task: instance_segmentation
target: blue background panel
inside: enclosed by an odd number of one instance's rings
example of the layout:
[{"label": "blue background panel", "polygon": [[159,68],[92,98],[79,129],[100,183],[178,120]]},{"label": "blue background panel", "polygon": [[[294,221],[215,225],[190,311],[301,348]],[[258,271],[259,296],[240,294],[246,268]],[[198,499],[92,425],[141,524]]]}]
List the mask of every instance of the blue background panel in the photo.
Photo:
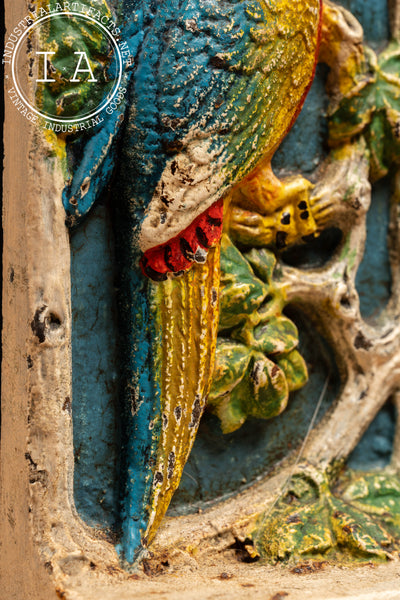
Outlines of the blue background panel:
[{"label": "blue background panel", "polygon": [[[118,522],[120,436],[117,386],[120,375],[117,356],[118,339],[114,279],[114,256],[111,220],[105,205],[99,205],[71,235],[73,334],[73,415],[75,458],[75,498],[78,511],[89,524],[113,530]],[[302,441],[325,380],[329,376],[328,390],[320,415],[325,412],[338,393],[340,382],[331,351],[323,339],[314,331],[301,314],[295,308],[289,313],[300,329],[300,349],[306,358],[310,373],[310,381],[304,389],[291,396],[287,411],[272,421],[249,421],[237,432],[223,436],[218,421],[209,414],[203,419],[196,442],[171,509],[173,513],[190,511],[193,503],[209,501],[247,485],[258,476],[268,471]],[[301,172],[312,179],[313,170],[328,153],[325,143],[327,132],[326,116],[327,98],[323,91],[328,69],[319,65],[315,81],[298,120],[274,158],[274,168],[278,175]],[[386,240],[387,236],[390,184],[389,179],[374,185],[371,211],[368,216],[368,232],[365,255],[357,279],[363,317],[374,318],[384,307],[390,294],[390,275]],[[395,416],[392,408],[386,407],[378,416],[351,457],[350,465],[356,468],[369,468],[387,463],[393,438]],[[363,24],[367,40],[376,47],[382,47],[388,38],[388,14],[386,0],[342,0],[341,4],[352,11]],[[298,266],[315,266],[316,252],[323,255],[318,264],[328,260],[341,238],[339,231],[333,231],[325,236],[326,251],[305,246]],[[294,259],[289,255],[284,259],[291,263]]]}]

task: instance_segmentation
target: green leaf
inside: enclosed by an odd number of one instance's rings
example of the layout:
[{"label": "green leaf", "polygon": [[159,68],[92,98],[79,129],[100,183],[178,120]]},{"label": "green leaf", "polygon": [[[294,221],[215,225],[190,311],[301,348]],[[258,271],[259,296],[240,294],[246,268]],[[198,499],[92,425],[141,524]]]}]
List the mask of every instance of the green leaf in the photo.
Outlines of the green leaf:
[{"label": "green leaf", "polygon": [[208,405],[212,412],[218,416],[221,421],[221,428],[224,433],[229,433],[234,431],[242,425],[248,417],[267,419],[274,417],[281,413],[287,405],[288,397],[288,388],[285,376],[281,368],[259,352],[251,352],[245,347],[226,342],[218,342],[217,351],[216,377],[214,378],[208,400]]},{"label": "green leaf", "polygon": [[237,395],[229,395],[220,399],[220,401],[214,405],[211,405],[211,411],[219,418],[221,425],[222,433],[231,433],[240,428],[247,419],[247,415],[242,406],[242,399]]},{"label": "green leaf", "polygon": [[[340,560],[386,560],[394,557],[394,551],[398,549],[399,531],[393,536],[388,523],[380,523],[379,518],[387,516],[382,510],[384,503],[376,514],[376,499],[400,497],[400,483],[398,477],[392,476],[371,474],[353,481],[347,488],[344,494],[346,502],[331,494],[328,473],[306,464],[298,468],[287,486],[285,495],[277,502],[272,511],[263,516],[252,535],[259,553],[274,561],[311,557],[317,553]],[[353,505],[363,501],[373,502],[371,514],[367,514],[369,506],[359,509]],[[391,507],[397,512],[398,506]]]},{"label": "green leaf", "polygon": [[227,235],[222,235],[221,270],[220,315],[220,322],[219,326],[220,330],[228,329],[236,326],[246,321],[249,315],[256,311],[268,294],[268,287],[260,280],[256,278],[249,263],[232,243]]},{"label": "green leaf", "polygon": [[329,126],[330,138],[334,143],[348,141],[355,136],[363,134],[366,138],[371,154],[371,177],[373,181],[384,177],[392,165],[400,163],[400,47],[398,41],[393,41],[378,59],[372,49],[365,49],[367,60],[365,72],[351,91],[343,98],[338,107],[331,116]]},{"label": "green leaf", "polygon": [[304,359],[297,350],[293,350],[287,354],[278,358],[277,363],[285,374],[288,386],[290,392],[295,391],[303,387],[308,380],[308,370]]},{"label": "green leaf", "polygon": [[209,396],[209,403],[213,403],[217,398],[226,394],[232,390],[243,378],[249,365],[252,355],[244,345],[229,341],[219,339],[217,344],[213,379],[212,386]]},{"label": "green leaf", "polygon": [[220,420],[222,432],[225,434],[231,433],[238,429],[246,421],[247,416],[243,408],[241,398],[237,395],[233,396],[229,395],[220,399],[219,403],[211,404],[211,410]]},{"label": "green leaf", "polygon": [[362,502],[367,506],[375,506],[377,502],[385,510],[391,510],[395,509],[400,513],[400,505],[394,504],[391,500],[400,502],[400,484],[399,477],[396,475],[371,473],[363,477],[359,477],[348,486],[343,495],[344,499],[350,502],[355,501]]},{"label": "green leaf", "polygon": [[237,339],[246,342],[254,348],[268,355],[288,353],[292,351],[298,344],[298,332],[297,328],[293,322],[283,316],[273,316],[253,328],[252,332],[247,331],[246,328],[239,331],[235,331],[234,336]]},{"label": "green leaf", "polygon": [[386,156],[385,146],[383,142],[387,135],[387,120],[383,112],[376,112],[373,117],[367,134],[367,141],[370,151],[371,176],[373,180],[378,180],[386,175],[388,172],[390,164],[385,160]]},{"label": "green leaf", "polygon": [[244,255],[246,259],[250,264],[253,269],[254,273],[264,282],[270,284],[272,280],[273,275],[276,264],[276,258],[273,252],[264,248],[260,249],[253,248],[250,252],[248,252]]},{"label": "green leaf", "polygon": [[351,553],[362,557],[369,556],[385,559],[392,556],[390,552],[392,548],[393,540],[382,527],[371,519],[364,513],[346,504],[337,498],[331,497],[330,502],[332,507],[331,522],[332,529],[337,541],[338,547],[346,547]]},{"label": "green leaf", "polygon": [[282,370],[276,364],[260,353],[254,353],[254,362],[251,370],[246,376],[242,384],[235,389],[234,393],[242,396],[243,400],[243,405],[248,416],[265,419],[269,419],[280,414],[286,407],[288,399],[288,388],[285,376]]},{"label": "green leaf", "polygon": [[370,122],[373,113],[376,109],[376,89],[378,78],[378,67],[377,58],[374,52],[370,48],[365,48],[366,61],[365,72],[359,78],[355,86],[344,96],[339,105],[330,117],[329,126],[329,132],[330,138],[333,142],[348,140],[352,137],[361,133]]},{"label": "green leaf", "polygon": [[318,554],[324,554],[334,546],[334,541],[328,525],[328,513],[322,499],[317,502],[301,507],[297,505],[289,507],[283,512],[277,510],[263,522],[263,534],[256,541],[256,545],[261,555],[267,556],[275,562],[297,556],[312,556]]},{"label": "green leaf", "polygon": [[350,503],[358,509],[372,515],[394,535],[399,539],[400,537],[400,481],[398,475],[382,474],[373,473],[356,479],[346,488],[343,494],[344,500]]}]

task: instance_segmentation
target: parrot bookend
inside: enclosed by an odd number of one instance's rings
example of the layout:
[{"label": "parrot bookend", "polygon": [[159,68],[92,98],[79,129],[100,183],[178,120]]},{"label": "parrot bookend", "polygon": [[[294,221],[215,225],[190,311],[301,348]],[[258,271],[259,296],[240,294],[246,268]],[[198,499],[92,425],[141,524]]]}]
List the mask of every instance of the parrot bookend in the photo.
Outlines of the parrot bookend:
[{"label": "parrot bookend", "polygon": [[[126,0],[119,0],[110,6],[103,2],[85,2],[116,20],[121,41],[127,45],[132,59],[124,63],[117,109],[104,114],[103,122],[88,131],[58,133],[56,143],[63,156],[66,179],[63,200],[69,226],[76,227],[95,203],[107,199],[114,230],[117,276],[120,360],[122,372],[120,383],[122,436],[121,481],[121,536],[118,548],[126,563],[136,562],[153,538],[176,489],[193,444],[212,380],[219,314],[220,241],[223,228],[242,244],[286,246],[295,233],[306,238],[317,231],[308,202],[309,183],[299,177],[282,184],[271,172],[271,158],[298,115],[313,78],[318,53],[322,13],[321,0]],[[60,23],[60,30],[51,33],[62,41],[49,58],[53,84],[42,103],[54,102],[60,116],[91,101],[84,83],[72,83],[60,77],[65,24]],[[110,50],[99,45],[91,75],[115,68]],[[68,25],[87,46],[97,43],[73,15]],[[104,94],[109,93],[105,76]]]}]

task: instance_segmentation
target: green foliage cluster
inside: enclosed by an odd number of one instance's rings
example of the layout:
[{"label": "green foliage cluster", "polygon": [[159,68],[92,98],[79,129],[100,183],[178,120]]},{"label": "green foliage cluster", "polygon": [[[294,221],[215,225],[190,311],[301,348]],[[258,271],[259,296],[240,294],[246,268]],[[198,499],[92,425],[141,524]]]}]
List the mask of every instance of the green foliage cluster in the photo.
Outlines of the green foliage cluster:
[{"label": "green foliage cluster", "polygon": [[298,472],[292,479],[286,493],[278,502],[270,513],[263,517],[261,526],[255,535],[255,543],[260,554],[272,562],[311,559],[325,559],[363,561],[391,559],[399,549],[398,542],[400,535],[400,485],[398,477],[392,474],[374,473],[360,476],[350,470],[346,472],[347,482],[342,490],[337,487],[332,490],[327,476],[307,466],[303,472]]},{"label": "green foliage cluster", "polygon": [[207,405],[220,419],[223,432],[228,433],[237,430],[248,417],[268,419],[281,413],[287,405],[289,393],[302,387],[308,379],[306,364],[296,348],[298,344],[298,332],[295,324],[282,314],[285,303],[284,294],[273,278],[276,261],[275,255],[267,249],[255,249],[243,254],[233,245],[228,236],[224,235],[222,240],[221,265],[220,321],[216,355],[216,364],[212,386]]},{"label": "green foliage cluster", "polygon": [[365,47],[365,54],[366,60],[364,69],[355,86],[347,93],[331,116],[329,127],[329,135],[331,143],[335,144],[350,140],[358,135],[363,135],[366,139],[370,154],[371,179],[375,181],[385,176],[393,165],[400,165],[400,45],[398,41],[392,41],[384,51],[378,57],[372,49]]},{"label": "green foliage cluster", "polygon": [[[112,57],[113,51],[112,44],[105,33],[101,33],[100,25],[79,16],[54,14],[50,20],[44,22],[41,28],[41,51],[54,52],[49,58],[47,66],[47,75],[49,79],[55,79],[54,83],[39,84],[37,91],[38,102],[46,114],[61,118],[78,118],[94,111],[111,90],[113,85],[113,78],[109,76],[108,70],[112,68],[113,62]],[[84,52],[91,68],[96,83],[87,82],[91,76],[89,72],[76,74],[79,82],[71,82],[80,57],[74,52]],[[111,13],[106,3],[89,0],[86,5],[101,10],[103,15],[111,19]],[[80,69],[88,69],[88,64],[84,58],[80,65]],[[40,75],[43,69],[40,64]]]}]

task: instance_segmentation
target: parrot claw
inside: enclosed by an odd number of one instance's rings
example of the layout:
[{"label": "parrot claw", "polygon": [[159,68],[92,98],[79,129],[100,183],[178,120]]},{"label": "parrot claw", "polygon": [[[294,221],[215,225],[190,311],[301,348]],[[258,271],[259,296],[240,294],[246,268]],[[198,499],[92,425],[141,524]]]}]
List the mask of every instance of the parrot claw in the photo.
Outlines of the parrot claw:
[{"label": "parrot claw", "polygon": [[204,264],[207,259],[208,250],[218,242],[222,233],[223,201],[219,200],[197,218],[181,233],[167,242],[157,246],[145,252],[140,262],[143,274],[157,282],[164,281],[171,276],[175,278],[180,276],[191,267],[193,263]]}]

